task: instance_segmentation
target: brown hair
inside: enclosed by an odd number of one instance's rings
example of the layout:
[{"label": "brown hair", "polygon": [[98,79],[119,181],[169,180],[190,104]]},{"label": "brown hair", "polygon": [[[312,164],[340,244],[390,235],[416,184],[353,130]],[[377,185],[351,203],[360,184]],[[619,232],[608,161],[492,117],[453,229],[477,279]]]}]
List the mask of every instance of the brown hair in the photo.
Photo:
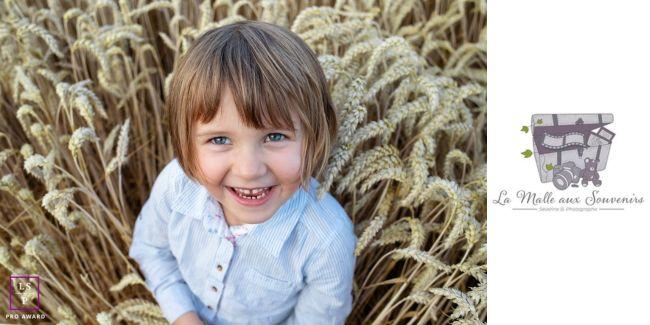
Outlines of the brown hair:
[{"label": "brown hair", "polygon": [[206,32],[197,39],[179,61],[171,81],[165,106],[168,115],[173,149],[180,165],[188,176],[198,181],[204,179],[197,165],[194,144],[193,126],[197,121],[208,122],[218,113],[221,96],[225,87],[230,89],[240,117],[246,126],[258,129],[272,127],[294,129],[291,117],[291,111],[298,115],[303,133],[301,176],[301,184],[308,189],[310,176],[317,177],[323,171],[336,135],[337,123],[333,104],[328,91],[325,76],[315,54],[297,35],[283,27],[268,23],[255,21],[240,21]]}]

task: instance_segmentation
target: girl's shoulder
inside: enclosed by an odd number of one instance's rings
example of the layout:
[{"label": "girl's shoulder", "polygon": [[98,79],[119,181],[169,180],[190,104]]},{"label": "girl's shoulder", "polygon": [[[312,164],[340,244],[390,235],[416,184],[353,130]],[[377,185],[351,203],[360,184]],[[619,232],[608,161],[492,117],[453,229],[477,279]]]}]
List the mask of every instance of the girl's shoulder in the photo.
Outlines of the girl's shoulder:
[{"label": "girl's shoulder", "polygon": [[152,190],[152,195],[156,194],[165,196],[177,193],[183,188],[185,182],[189,181],[189,178],[186,176],[177,159],[173,158],[160,172],[156,178]]},{"label": "girl's shoulder", "polygon": [[322,238],[317,238],[325,241],[332,238],[332,234],[338,234],[345,238],[355,238],[354,230],[352,222],[346,211],[336,199],[329,193],[325,193],[319,201],[316,195],[317,188],[320,184],[312,177],[308,196],[307,202],[301,222],[311,235]]},{"label": "girl's shoulder", "polygon": [[185,175],[179,163],[177,158],[173,158],[173,159],[169,161],[161,171],[159,174],[158,178],[164,177],[169,178],[173,178],[174,180],[178,179],[181,175]]}]

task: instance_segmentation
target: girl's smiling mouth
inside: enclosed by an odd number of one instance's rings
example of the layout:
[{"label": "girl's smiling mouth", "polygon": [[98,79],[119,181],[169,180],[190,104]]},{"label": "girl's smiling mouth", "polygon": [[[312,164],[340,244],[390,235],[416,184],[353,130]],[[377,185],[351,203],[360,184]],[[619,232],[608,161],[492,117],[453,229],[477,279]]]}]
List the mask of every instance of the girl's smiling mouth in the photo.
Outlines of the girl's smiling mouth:
[{"label": "girl's smiling mouth", "polygon": [[237,202],[245,206],[259,206],[269,201],[269,200],[273,195],[276,191],[277,185],[272,185],[274,186],[255,188],[251,189],[247,188],[239,188],[235,187],[225,186],[230,194],[232,195]]}]

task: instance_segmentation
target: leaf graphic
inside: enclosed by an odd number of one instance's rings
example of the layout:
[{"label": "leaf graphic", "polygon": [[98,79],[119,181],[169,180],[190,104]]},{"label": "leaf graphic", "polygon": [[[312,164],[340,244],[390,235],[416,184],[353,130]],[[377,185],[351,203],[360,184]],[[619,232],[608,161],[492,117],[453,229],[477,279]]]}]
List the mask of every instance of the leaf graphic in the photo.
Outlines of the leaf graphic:
[{"label": "leaf graphic", "polygon": [[525,133],[528,133],[529,129],[528,126],[522,126],[521,131]]},{"label": "leaf graphic", "polygon": [[542,124],[543,122],[543,120],[541,119],[539,119],[535,122],[538,124]]},{"label": "leaf graphic", "polygon": [[545,169],[549,171],[553,170],[553,165],[551,164],[546,164],[545,168],[547,168]]},{"label": "leaf graphic", "polygon": [[532,155],[532,151],[528,149],[520,153],[524,156],[524,158],[528,158]]}]

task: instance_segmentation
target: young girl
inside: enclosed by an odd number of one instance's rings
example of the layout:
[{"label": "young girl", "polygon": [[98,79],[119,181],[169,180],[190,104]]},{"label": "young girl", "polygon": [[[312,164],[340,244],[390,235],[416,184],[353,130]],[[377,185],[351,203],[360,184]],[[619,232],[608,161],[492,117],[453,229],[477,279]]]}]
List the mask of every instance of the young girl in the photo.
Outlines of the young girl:
[{"label": "young girl", "polygon": [[351,221],[340,205],[329,194],[318,200],[314,194],[318,183],[312,176],[322,171],[336,133],[336,117],[322,70],[315,55],[299,37],[282,27],[266,23],[246,21],[232,24],[207,32],[198,39],[180,60],[170,85],[166,106],[175,158],[160,172],[136,222],[129,256],[136,260],[166,319],[173,324],[342,324],[351,311],[356,238]]}]

